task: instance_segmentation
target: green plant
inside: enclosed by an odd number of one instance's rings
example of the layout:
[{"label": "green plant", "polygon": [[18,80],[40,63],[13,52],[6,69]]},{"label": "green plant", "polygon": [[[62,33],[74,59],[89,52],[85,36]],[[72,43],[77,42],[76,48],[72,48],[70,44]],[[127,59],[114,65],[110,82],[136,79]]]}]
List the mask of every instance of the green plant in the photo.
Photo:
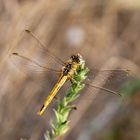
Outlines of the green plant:
[{"label": "green plant", "polygon": [[132,79],[134,80],[130,81],[123,85],[122,86],[120,90],[120,93],[123,93],[121,95],[124,97],[129,97],[135,94],[136,93],[138,93],[136,92],[140,90],[140,79]]},{"label": "green plant", "polygon": [[46,131],[45,135],[45,139],[48,140],[53,140],[58,137],[62,136],[68,130],[69,126],[68,127],[69,122],[68,120],[69,114],[72,109],[74,109],[74,106],[70,104],[79,97],[79,91],[81,91],[84,87],[83,81],[85,80],[87,76],[86,76],[88,72],[89,71],[87,67],[85,67],[85,61],[82,61],[82,62],[78,69],[74,75],[71,80],[71,84],[66,94],[66,95],[63,99],[58,101],[56,109],[54,109],[54,114],[55,114],[54,118],[51,122],[50,124],[51,126],[51,131]]}]

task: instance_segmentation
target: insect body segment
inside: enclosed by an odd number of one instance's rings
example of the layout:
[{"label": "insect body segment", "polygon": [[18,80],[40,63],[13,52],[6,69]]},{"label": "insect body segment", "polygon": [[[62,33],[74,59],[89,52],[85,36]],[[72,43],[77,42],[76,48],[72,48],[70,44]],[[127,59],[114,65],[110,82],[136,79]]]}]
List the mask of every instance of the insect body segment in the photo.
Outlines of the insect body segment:
[{"label": "insect body segment", "polygon": [[66,81],[68,77],[66,76],[61,76],[58,81],[55,85],[46,99],[43,105],[40,110],[37,114],[39,115],[43,115],[42,114],[50,103],[54,97],[57,93],[58,91],[63,85]]}]

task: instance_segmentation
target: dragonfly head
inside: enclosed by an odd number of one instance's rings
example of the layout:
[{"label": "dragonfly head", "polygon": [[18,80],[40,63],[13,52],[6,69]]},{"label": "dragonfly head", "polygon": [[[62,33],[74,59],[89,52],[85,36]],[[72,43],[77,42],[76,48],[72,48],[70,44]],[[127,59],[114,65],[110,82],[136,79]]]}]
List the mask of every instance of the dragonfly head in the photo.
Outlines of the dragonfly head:
[{"label": "dragonfly head", "polygon": [[81,63],[82,57],[80,54],[75,54],[77,55],[72,55],[71,58],[72,62],[79,63],[77,64]]}]

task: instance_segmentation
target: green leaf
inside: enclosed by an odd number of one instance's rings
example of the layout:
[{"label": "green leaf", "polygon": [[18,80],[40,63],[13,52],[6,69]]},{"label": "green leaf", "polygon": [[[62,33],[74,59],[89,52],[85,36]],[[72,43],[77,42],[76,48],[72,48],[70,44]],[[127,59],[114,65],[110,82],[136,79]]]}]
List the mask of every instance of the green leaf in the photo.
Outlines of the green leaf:
[{"label": "green leaf", "polygon": [[136,92],[140,90],[140,79],[135,79],[133,80],[128,82],[121,87],[120,92],[122,96],[126,97],[131,96],[136,93]]}]

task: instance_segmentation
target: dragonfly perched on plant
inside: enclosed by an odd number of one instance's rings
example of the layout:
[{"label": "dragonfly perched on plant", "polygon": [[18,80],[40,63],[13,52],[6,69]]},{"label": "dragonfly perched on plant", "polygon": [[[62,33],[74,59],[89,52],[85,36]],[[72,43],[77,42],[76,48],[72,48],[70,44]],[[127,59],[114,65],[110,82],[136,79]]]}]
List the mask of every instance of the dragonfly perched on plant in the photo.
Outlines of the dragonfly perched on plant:
[{"label": "dragonfly perched on plant", "polygon": [[[31,66],[39,67],[36,69],[41,69],[43,73],[44,72],[54,72],[58,74],[59,74],[59,76],[58,80],[54,86],[45,100],[41,108],[38,112],[38,115],[42,115],[45,110],[51,102],[55,96],[58,92],[60,88],[64,85],[66,81],[71,80],[77,71],[84,61],[81,55],[78,53],[71,55],[69,59],[65,62],[60,58],[58,57],[48,49],[46,48],[45,44],[42,43],[38,37],[34,35],[34,33],[29,30],[24,30],[29,34],[39,43],[38,47],[41,52],[45,52],[49,57],[48,63],[49,61],[50,63],[52,59],[57,64],[61,65],[62,68],[57,70],[58,69],[51,68],[48,67],[41,64],[43,62],[38,62],[34,60],[27,56],[23,55],[18,52],[13,52],[11,56],[12,58],[17,59],[13,61],[19,60],[20,64],[22,65],[26,64],[30,70]],[[106,91],[110,93],[117,94],[119,95],[119,93],[113,91],[106,88],[102,87],[92,84],[92,79],[91,82],[88,78],[88,80],[84,80],[83,83],[91,88],[98,88],[102,90]],[[114,71],[119,72],[123,71],[127,72],[127,70],[121,69],[117,69],[113,70],[102,70],[103,72],[108,71]],[[56,66],[54,67],[56,68]]]}]

